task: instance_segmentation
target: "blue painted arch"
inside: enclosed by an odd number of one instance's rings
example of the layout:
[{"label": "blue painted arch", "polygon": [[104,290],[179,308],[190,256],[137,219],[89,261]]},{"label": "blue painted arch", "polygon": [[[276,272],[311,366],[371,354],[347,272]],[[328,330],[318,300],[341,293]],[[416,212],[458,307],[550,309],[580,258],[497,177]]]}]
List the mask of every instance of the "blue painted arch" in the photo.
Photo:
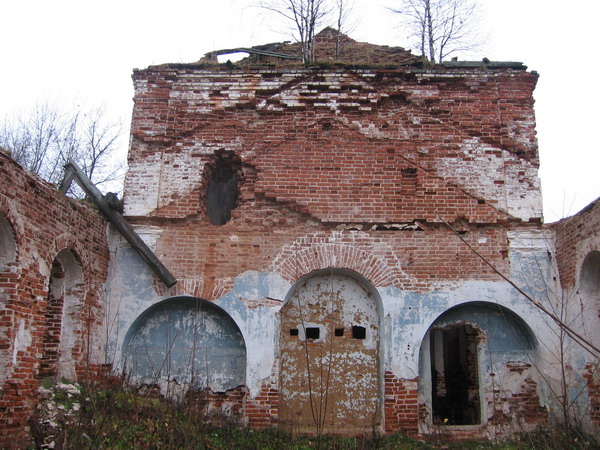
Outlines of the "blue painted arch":
[{"label": "blue painted arch", "polygon": [[487,338],[487,346],[489,351],[493,352],[530,351],[538,348],[537,340],[532,330],[522,318],[508,308],[494,303],[477,301],[460,304],[448,309],[437,317],[430,326],[427,333],[434,328],[442,328],[454,324],[466,322],[476,326],[484,332]]},{"label": "blue painted arch", "polygon": [[174,297],[155,304],[142,313],[132,324],[124,340],[123,349],[124,371],[133,383],[158,383],[166,381],[182,384],[187,383],[198,389],[210,388],[214,391],[221,392],[245,384],[246,360],[246,348],[244,339],[238,326],[223,309],[208,301],[192,297]]}]

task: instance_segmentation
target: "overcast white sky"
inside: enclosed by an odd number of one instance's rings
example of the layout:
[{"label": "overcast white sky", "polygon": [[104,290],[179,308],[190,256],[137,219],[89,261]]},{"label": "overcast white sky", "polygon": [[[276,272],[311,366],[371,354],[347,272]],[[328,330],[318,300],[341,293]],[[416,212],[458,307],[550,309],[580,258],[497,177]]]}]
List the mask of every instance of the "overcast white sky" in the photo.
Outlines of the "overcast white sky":
[{"label": "overcast white sky", "polygon": [[[33,105],[37,100],[46,99],[66,105],[78,102],[88,105],[104,104],[108,112],[124,121],[127,136],[132,105],[133,88],[130,76],[133,68],[170,62],[195,62],[206,52],[216,49],[255,45],[289,39],[276,19],[250,6],[253,0],[102,0],[17,0],[0,2],[0,39],[2,50],[0,72],[0,118]],[[600,59],[596,54],[599,41],[597,34],[600,0],[480,0],[486,13],[481,27],[491,34],[488,43],[479,54],[460,58],[520,61],[541,74],[535,95],[545,219],[549,222],[578,211],[600,195],[600,141],[594,134],[600,126],[598,110],[600,103]],[[406,32],[394,26],[395,18],[384,6],[394,4],[394,0],[356,0],[355,14],[358,24],[350,36],[357,40],[381,44],[407,46]],[[127,139],[125,135],[122,146],[126,152]]]}]

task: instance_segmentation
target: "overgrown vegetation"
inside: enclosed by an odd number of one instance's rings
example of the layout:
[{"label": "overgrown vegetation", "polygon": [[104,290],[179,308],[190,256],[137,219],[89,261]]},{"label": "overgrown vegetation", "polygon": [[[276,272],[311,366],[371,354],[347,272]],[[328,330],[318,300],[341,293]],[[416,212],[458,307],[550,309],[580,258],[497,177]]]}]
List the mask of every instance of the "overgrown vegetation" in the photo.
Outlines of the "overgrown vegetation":
[{"label": "overgrown vegetation", "polygon": [[58,384],[51,389],[41,389],[46,397],[31,420],[33,442],[31,448],[108,449],[150,448],[207,449],[307,449],[316,448],[339,449],[476,449],[554,449],[561,448],[584,449],[599,448],[599,443],[590,437],[579,433],[564,434],[561,430],[546,429],[524,435],[513,441],[499,442],[444,442],[443,435],[430,437],[426,443],[401,434],[381,436],[374,435],[353,437],[321,436],[318,444],[316,437],[294,435],[275,429],[258,431],[249,429],[221,418],[219,427],[211,426],[208,421],[205,404],[195,401],[169,401],[150,390],[143,394],[119,387],[99,390],[80,388],[73,385]]}]

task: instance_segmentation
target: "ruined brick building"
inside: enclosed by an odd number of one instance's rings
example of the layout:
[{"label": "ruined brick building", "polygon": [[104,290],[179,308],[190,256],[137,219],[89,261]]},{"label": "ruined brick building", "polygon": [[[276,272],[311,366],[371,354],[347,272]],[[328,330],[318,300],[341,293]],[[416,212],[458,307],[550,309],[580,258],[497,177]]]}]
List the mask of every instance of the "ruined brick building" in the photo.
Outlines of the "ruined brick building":
[{"label": "ruined brick building", "polygon": [[[57,376],[72,379],[121,374],[129,383],[159,385],[165,394],[180,395],[192,387],[204,393],[213,413],[226,415],[252,427],[278,426],[297,432],[360,433],[404,431],[425,434],[443,431],[458,436],[492,436],[534,427],[558,412],[561,367],[589,428],[600,422],[600,394],[594,353],[566,340],[567,360],[558,358],[561,334],[554,320],[537,306],[553,312],[590,342],[597,342],[600,293],[600,207],[594,204],[579,215],[550,226],[543,226],[533,100],[537,74],[516,62],[450,62],[430,67],[403,49],[358,43],[328,28],[316,38],[316,65],[303,66],[294,58],[298,45],[280,44],[216,52],[193,64],[167,64],[134,71],[135,100],[123,216],[178,281],[167,287],[131,247],[95,210],[61,195],[2,155],[0,170],[0,294],[2,298],[0,350],[7,364],[1,375],[0,422],[5,433],[22,425],[33,404],[40,377]],[[250,55],[238,63],[217,64],[216,54],[242,50]],[[538,303],[529,301],[498,273],[502,273]]]}]

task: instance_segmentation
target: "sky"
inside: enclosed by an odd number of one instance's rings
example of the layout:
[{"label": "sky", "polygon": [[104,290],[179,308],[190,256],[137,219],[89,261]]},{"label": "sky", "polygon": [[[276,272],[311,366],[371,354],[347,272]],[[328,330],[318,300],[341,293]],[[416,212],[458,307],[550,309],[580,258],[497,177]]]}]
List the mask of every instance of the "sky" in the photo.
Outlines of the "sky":
[{"label": "sky", "polygon": [[[2,50],[0,68],[0,119],[32,108],[37,102],[46,101],[63,105],[104,106],[112,120],[123,120],[124,132],[120,145],[121,154],[126,154],[133,95],[132,70],[155,64],[195,62],[210,50],[256,45],[290,39],[288,29],[278,18],[252,6],[254,0],[102,0],[21,0],[0,2],[0,40]],[[534,93],[545,222],[551,222],[575,213],[600,196],[600,140],[595,138],[596,127],[600,127],[598,108],[600,104],[600,59],[595,55],[598,45],[597,20],[600,15],[600,0],[479,0],[483,11],[481,27],[489,36],[486,43],[476,54],[458,55],[460,59],[480,60],[484,57],[498,61],[520,61],[541,75]],[[395,0],[354,0],[353,18],[357,25],[350,34],[354,40],[409,47],[408,33],[397,26],[398,19],[385,8],[394,6]]]}]

